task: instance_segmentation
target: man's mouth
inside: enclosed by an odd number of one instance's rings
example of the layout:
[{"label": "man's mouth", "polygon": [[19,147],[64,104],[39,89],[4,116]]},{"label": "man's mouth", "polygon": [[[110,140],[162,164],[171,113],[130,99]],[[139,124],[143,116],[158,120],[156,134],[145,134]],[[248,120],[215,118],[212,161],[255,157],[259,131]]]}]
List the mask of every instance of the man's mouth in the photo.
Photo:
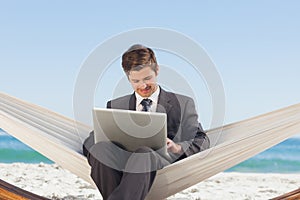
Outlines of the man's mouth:
[{"label": "man's mouth", "polygon": [[151,86],[147,86],[146,88],[139,90],[143,93],[147,93],[151,88]]}]

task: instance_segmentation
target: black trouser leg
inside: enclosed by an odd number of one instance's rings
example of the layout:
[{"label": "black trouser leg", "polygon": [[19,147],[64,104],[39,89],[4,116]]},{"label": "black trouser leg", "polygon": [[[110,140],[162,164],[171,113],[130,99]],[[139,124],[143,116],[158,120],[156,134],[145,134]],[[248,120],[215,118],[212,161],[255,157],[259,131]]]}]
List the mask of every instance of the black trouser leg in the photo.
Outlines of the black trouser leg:
[{"label": "black trouser leg", "polygon": [[108,199],[109,195],[117,188],[120,183],[122,176],[122,172],[111,168],[103,164],[90,155],[89,157],[89,161],[92,167],[91,168],[91,176],[96,185],[102,195],[102,196],[104,200]]},{"label": "black trouser leg", "polygon": [[144,173],[124,173],[121,181],[118,187],[111,194],[108,199],[109,200],[141,200],[145,199],[146,196],[150,190],[153,183],[156,175],[156,171],[152,171],[154,172]]},{"label": "black trouser leg", "polygon": [[162,168],[170,163],[153,150],[147,147],[141,147],[134,153],[127,152],[119,148],[115,145],[111,143],[97,143],[90,148],[87,156],[89,163],[91,166],[91,176],[101,193],[104,200],[143,200],[150,190],[155,178],[157,170]]},{"label": "black trouser leg", "polygon": [[121,181],[119,185],[112,193],[109,198],[109,200],[144,200],[150,190],[153,183],[156,175],[156,171],[171,163],[168,162],[153,150],[147,147],[142,147],[138,149],[137,148],[136,152],[129,157],[125,167],[123,175]]}]

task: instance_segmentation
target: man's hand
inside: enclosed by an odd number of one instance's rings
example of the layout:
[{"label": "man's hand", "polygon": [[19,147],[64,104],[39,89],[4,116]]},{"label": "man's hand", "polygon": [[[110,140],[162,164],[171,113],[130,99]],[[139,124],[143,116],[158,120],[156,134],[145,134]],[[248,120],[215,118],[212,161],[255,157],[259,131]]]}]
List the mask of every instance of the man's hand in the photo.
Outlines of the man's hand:
[{"label": "man's hand", "polygon": [[173,153],[178,154],[182,154],[183,152],[181,145],[174,143],[171,139],[167,138],[167,150]]}]

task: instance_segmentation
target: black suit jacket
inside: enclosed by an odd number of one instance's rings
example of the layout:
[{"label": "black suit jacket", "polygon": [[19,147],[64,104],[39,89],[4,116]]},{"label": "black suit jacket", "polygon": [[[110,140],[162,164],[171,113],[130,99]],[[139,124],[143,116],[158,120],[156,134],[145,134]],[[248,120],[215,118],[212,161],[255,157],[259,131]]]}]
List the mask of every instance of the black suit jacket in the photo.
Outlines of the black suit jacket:
[{"label": "black suit jacket", "polygon": [[[193,99],[189,97],[165,91],[166,90],[161,89],[158,99],[157,112],[163,112],[167,114],[167,126],[168,138],[181,145],[183,149],[184,153],[183,155],[177,155],[177,159],[181,159],[206,149],[209,148],[209,140],[207,136],[202,129],[201,125],[198,121],[198,116],[196,112],[195,105]],[[136,109],[136,98],[134,92],[133,94],[124,96],[113,100],[107,103],[107,108],[134,110]]]}]

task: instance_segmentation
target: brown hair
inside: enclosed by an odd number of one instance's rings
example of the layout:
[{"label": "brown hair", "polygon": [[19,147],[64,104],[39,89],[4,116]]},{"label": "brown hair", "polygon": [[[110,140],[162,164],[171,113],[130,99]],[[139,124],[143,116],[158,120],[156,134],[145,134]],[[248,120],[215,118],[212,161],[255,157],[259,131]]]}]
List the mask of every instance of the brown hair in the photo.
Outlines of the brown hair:
[{"label": "brown hair", "polygon": [[157,72],[157,63],[155,55],[152,49],[149,48],[139,44],[136,44],[132,46],[122,55],[122,65],[124,72],[128,75],[131,70],[137,70],[137,71],[143,68],[143,67],[150,66],[155,73]]}]

